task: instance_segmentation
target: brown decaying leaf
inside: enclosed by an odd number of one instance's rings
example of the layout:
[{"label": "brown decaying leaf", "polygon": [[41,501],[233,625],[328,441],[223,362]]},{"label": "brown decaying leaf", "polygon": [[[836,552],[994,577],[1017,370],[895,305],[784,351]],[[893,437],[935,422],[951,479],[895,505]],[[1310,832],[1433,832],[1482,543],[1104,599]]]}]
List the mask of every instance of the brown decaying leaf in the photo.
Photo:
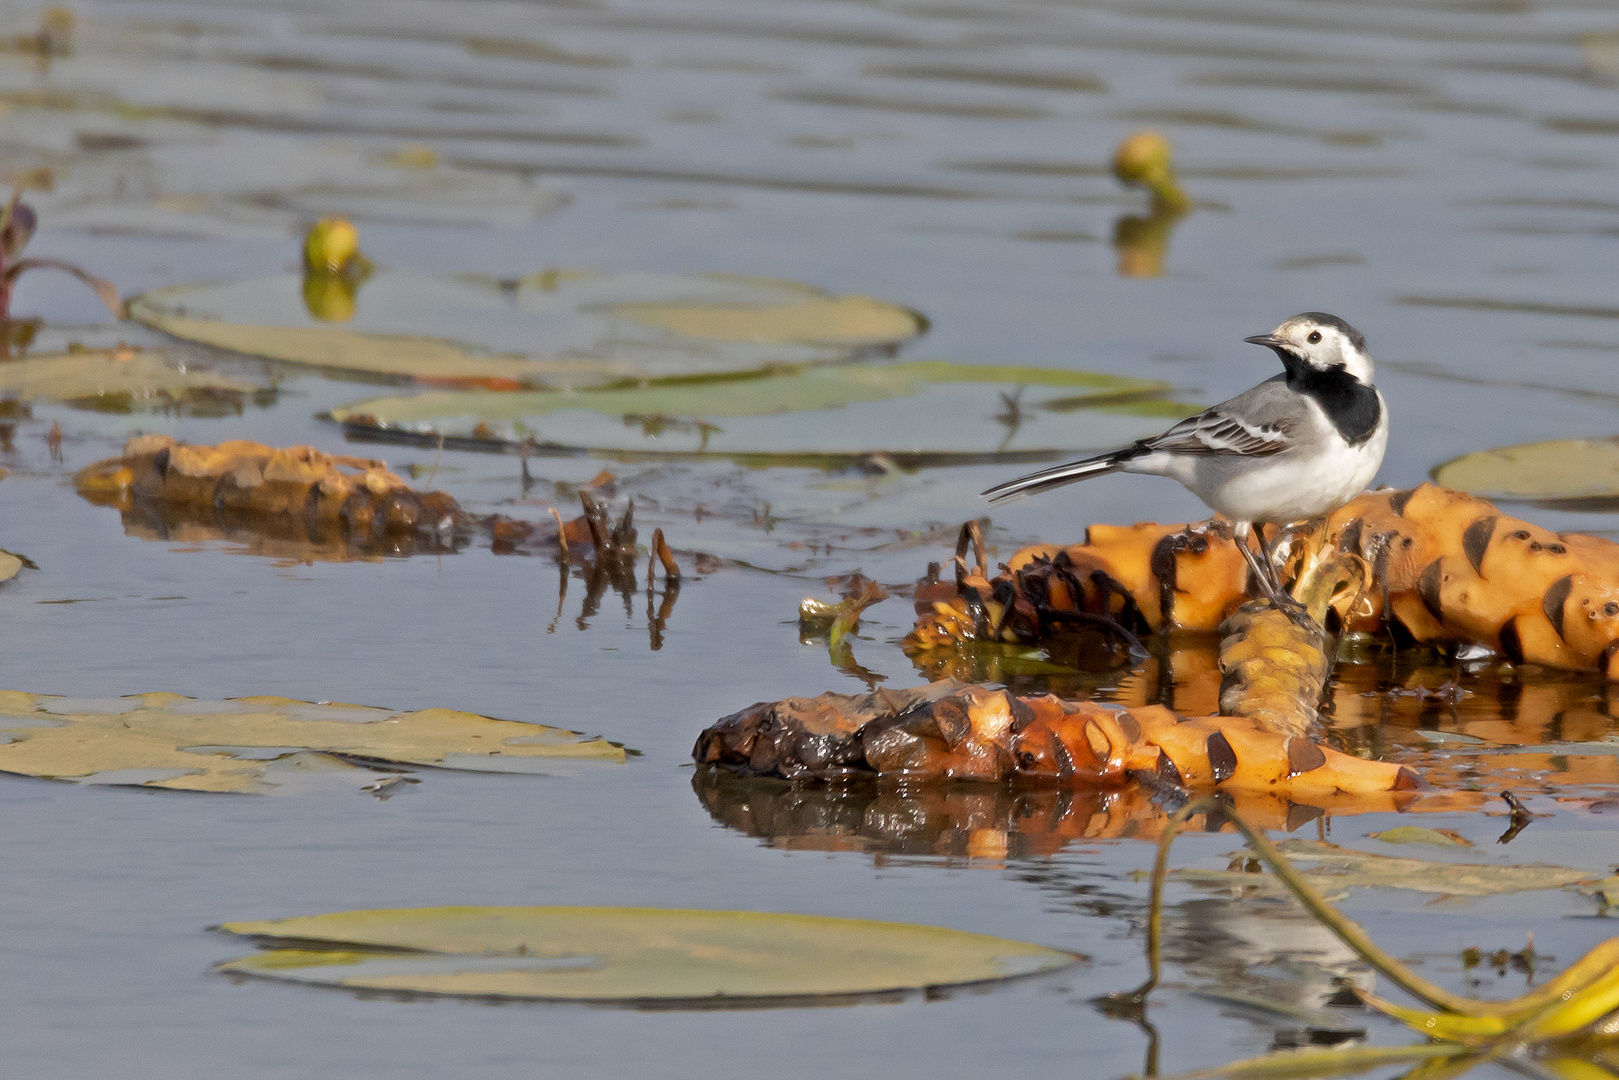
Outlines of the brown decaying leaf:
[{"label": "brown decaying leaf", "polygon": [[240,439],[213,446],[188,445],[159,434],[132,437],[121,458],[104,460],[81,470],[74,478],[79,492],[89,499],[128,510],[139,504],[167,504],[327,526],[341,524],[347,535],[360,537],[454,531],[465,524],[465,517],[454,499],[442,492],[417,492],[378,461],[322,453],[311,447],[274,448]]}]

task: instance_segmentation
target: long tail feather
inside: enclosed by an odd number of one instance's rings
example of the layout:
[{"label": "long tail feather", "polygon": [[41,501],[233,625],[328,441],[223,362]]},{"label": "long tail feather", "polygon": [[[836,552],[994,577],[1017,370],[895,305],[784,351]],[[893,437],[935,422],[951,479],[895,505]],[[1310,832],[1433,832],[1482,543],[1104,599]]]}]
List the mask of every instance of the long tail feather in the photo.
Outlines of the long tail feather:
[{"label": "long tail feather", "polygon": [[1136,455],[1130,451],[1119,451],[1038,471],[995,486],[981,493],[993,503],[997,503],[1045,491],[1116,470],[1124,461]]}]

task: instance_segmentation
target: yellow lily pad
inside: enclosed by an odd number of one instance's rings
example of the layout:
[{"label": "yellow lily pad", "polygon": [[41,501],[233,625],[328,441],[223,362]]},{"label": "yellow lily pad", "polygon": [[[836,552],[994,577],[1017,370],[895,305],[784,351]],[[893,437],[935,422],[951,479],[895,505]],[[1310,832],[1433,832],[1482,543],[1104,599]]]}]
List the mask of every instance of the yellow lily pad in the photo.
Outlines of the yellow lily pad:
[{"label": "yellow lily pad", "polygon": [[65,402],[101,411],[129,411],[170,406],[196,396],[222,393],[249,394],[261,388],[255,383],[203,370],[187,370],[160,353],[123,348],[36,355],[0,363],[0,399]]},{"label": "yellow lily pad", "polygon": [[[899,464],[946,464],[961,460],[1032,459],[1071,452],[1076,447],[1117,445],[1162,430],[1166,416],[1184,416],[1193,409],[1157,399],[1168,385],[1122,376],[1056,369],[915,361],[858,363],[765,371],[731,378],[673,381],[624,388],[562,392],[439,391],[367,400],[330,411],[356,437],[458,446],[532,441],[537,447],[652,456],[710,455],[787,464],[881,453]],[[1083,421],[1065,414],[1084,409]]]},{"label": "yellow lily pad", "polygon": [[718,274],[688,275],[551,270],[515,281],[383,271],[359,288],[354,314],[339,326],[321,322],[305,307],[301,278],[291,275],[235,284],[195,284],[162,288],[131,299],[130,317],[176,337],[242,353],[374,378],[499,389],[589,387],[634,380],[732,373],[774,365],[844,362],[867,350],[891,347],[923,331],[926,321],[910,310],[869,297],[839,296],[793,282]]},{"label": "yellow lily pad", "polygon": [[555,727],[494,719],[444,708],[408,712],[364,706],[306,702],[267,695],[208,702],[170,693],[149,693],[109,699],[70,698],[0,690],[0,772],[86,783],[109,783],[187,791],[270,793],[280,782],[266,771],[280,758],[313,753],[341,762],[348,760],[481,771],[555,773],[626,760],[622,746]]},{"label": "yellow lily pad", "polygon": [[[832,1004],[856,998],[1027,976],[1062,969],[1082,959],[1074,954],[1027,943],[942,928],[855,919],[739,911],[566,907],[438,907],[357,911],[256,922],[226,923],[218,929],[270,943],[297,945],[219,964],[218,971],[321,985],[409,993],[706,1008],[768,1004]],[[315,943],[333,946],[333,952],[311,948]]]},{"label": "yellow lily pad", "polygon": [[1433,479],[1444,486],[1492,499],[1579,501],[1602,502],[1619,498],[1619,438],[1557,440],[1515,445],[1468,454],[1443,463],[1433,470]]}]

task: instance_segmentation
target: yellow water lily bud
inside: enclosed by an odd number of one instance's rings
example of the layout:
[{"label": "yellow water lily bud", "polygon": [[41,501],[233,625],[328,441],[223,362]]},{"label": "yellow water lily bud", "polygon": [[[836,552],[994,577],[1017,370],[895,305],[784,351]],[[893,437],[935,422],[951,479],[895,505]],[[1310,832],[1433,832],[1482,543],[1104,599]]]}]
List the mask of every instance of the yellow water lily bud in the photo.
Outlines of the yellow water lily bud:
[{"label": "yellow water lily bud", "polygon": [[1117,148],[1113,164],[1114,173],[1122,183],[1133,186],[1145,186],[1153,192],[1156,210],[1178,213],[1190,208],[1191,200],[1180,188],[1172,166],[1172,147],[1167,138],[1157,131],[1144,130],[1127,137]]},{"label": "yellow water lily bud", "polygon": [[359,244],[357,228],[345,218],[324,218],[310,228],[304,243],[304,261],[306,272],[313,274],[338,274],[349,268],[359,256]]}]

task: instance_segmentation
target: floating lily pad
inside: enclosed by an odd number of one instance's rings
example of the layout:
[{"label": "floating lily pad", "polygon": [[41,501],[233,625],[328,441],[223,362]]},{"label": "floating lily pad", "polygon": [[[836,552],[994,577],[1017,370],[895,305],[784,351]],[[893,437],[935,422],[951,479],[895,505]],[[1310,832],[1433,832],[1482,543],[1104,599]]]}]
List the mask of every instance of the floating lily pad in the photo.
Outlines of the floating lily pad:
[{"label": "floating lily pad", "polygon": [[[917,361],[813,367],[759,373],[753,376],[568,393],[433,392],[365,401],[331,411],[330,416],[358,436],[493,449],[530,440],[542,448],[660,456],[708,455],[780,463],[812,463],[881,453],[899,464],[942,464],[960,461],[1039,458],[1130,441],[1162,429],[1165,416],[1184,416],[1193,408],[1155,399],[1168,385],[1120,376],[1040,368],[984,366]],[[1063,415],[1084,408],[1083,417]]]},{"label": "floating lily pad", "polygon": [[[1457,897],[1479,897],[1529,891],[1559,889],[1600,876],[1582,869],[1545,864],[1476,864],[1433,861],[1373,854],[1318,841],[1290,840],[1279,845],[1311,882],[1324,891],[1337,892],[1352,887],[1396,888]],[[1272,875],[1195,869],[1170,871],[1172,876],[1189,881],[1258,888],[1267,893],[1286,894],[1286,888]]]},{"label": "floating lily pad", "polygon": [[1473,846],[1471,841],[1452,830],[1444,829],[1435,829],[1419,826],[1399,826],[1380,832],[1368,834],[1369,838],[1377,839],[1387,843],[1400,844],[1418,844],[1442,847],[1468,847]]},{"label": "floating lily pad", "polygon": [[279,697],[250,697],[207,702],[169,693],[150,693],[110,699],[79,699],[0,690],[0,772],[86,783],[108,783],[191,791],[269,793],[279,786],[270,766],[291,755],[301,755],[306,771],[312,755],[332,764],[357,761],[484,771],[534,773],[572,772],[596,764],[623,763],[626,753],[621,746],[554,727],[494,719],[445,708],[407,712],[353,705],[315,704]]},{"label": "floating lily pad", "polygon": [[1438,465],[1432,472],[1434,480],[1444,486],[1468,492],[1488,499],[1605,503],[1619,500],[1619,438],[1569,439],[1516,445],[1468,454]]},{"label": "floating lily pad", "polygon": [[809,286],[771,279],[718,275],[613,274],[555,270],[507,282],[481,277],[379,272],[360,289],[354,318],[339,325],[321,322],[306,310],[300,278],[290,275],[243,283],[183,285],[159,289],[130,300],[131,317],[176,337],[242,353],[388,380],[503,389],[590,387],[632,380],[743,372],[766,366],[846,361],[870,349],[891,347],[921,332],[926,322],[913,311],[864,296],[836,296]]},{"label": "floating lily pad", "polygon": [[261,388],[255,383],[205,370],[187,370],[160,353],[125,349],[102,349],[34,356],[0,362],[0,399],[65,402],[96,410],[124,412],[171,407],[195,399],[221,395],[247,395]]},{"label": "floating lily pad", "polygon": [[[854,919],[733,911],[558,907],[440,907],[346,912],[269,921],[226,923],[220,929],[239,935],[298,945],[224,963],[215,970],[319,985],[414,993],[705,1008],[770,1004],[838,1003],[853,998],[992,981],[1059,970],[1081,959],[1074,954],[1021,942],[941,928]],[[342,951],[316,951],[315,942]]]}]

